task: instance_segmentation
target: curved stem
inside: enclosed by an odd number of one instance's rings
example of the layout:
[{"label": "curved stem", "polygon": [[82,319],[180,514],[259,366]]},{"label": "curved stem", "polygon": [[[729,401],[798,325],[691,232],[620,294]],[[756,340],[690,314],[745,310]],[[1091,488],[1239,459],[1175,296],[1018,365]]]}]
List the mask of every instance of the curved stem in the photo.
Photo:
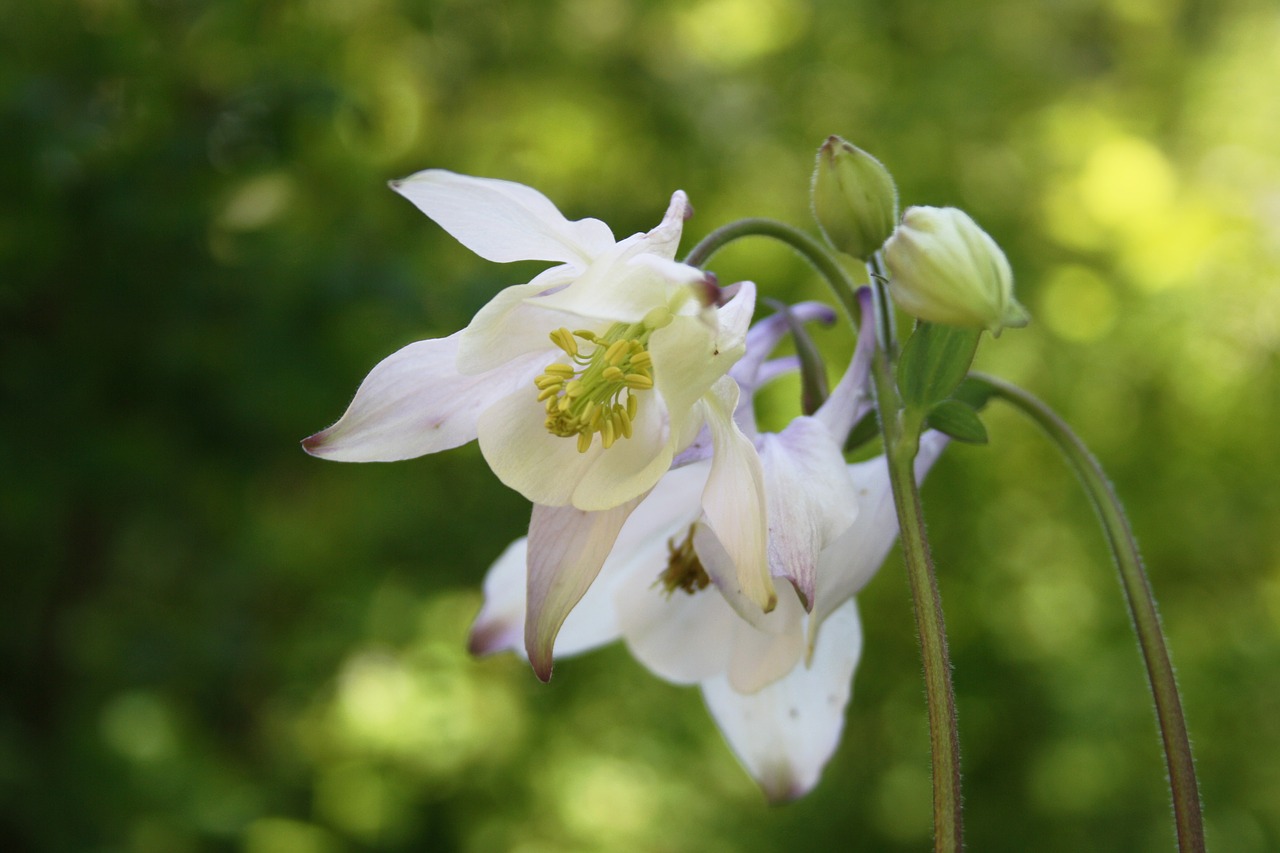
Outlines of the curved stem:
[{"label": "curved stem", "polygon": [[927,538],[913,462],[918,448],[920,423],[904,424],[900,417],[902,407],[885,352],[877,349],[873,358],[873,375],[886,453],[923,660],[931,741],[933,794],[934,841],[936,853],[954,853],[963,849],[962,803],[959,746],[955,701],[941,600]]},{"label": "curved stem", "polygon": [[1099,516],[1114,557],[1148,673],[1167,762],[1179,848],[1184,853],[1201,853],[1205,849],[1202,808],[1185,719],[1173,669],[1150,585],[1131,529],[1115,491],[1098,463],[1068,425],[1041,401],[1016,386],[994,377],[974,373],[970,376],[989,386],[994,395],[1011,404],[1038,424],[1056,444],[1079,479]]},{"label": "curved stem", "polygon": [[775,239],[787,244],[811,263],[826,280],[850,317],[856,330],[862,317],[856,295],[857,286],[836,258],[819,241],[795,227],[779,221],[765,218],[747,218],[730,223],[713,231],[701,240],[683,259],[686,264],[699,267],[704,266],[713,255],[729,243],[747,236],[763,236]]}]

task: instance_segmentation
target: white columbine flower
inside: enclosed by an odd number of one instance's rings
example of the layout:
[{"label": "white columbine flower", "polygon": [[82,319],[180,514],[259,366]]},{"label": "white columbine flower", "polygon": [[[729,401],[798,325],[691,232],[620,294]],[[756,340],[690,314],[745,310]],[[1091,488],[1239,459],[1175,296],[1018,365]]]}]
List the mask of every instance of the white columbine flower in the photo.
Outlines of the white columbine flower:
[{"label": "white columbine flower", "polygon": [[[772,801],[790,799],[810,791],[837,745],[861,647],[861,629],[853,598],[881,564],[898,532],[886,466],[882,457],[847,467],[838,449],[852,424],[866,409],[866,362],[870,347],[863,347],[828,403],[812,417],[795,419],[781,434],[756,436],[764,462],[769,524],[769,556],[774,575],[790,579],[797,594],[781,594],[776,610],[766,615],[741,606],[737,592],[721,583],[716,568],[725,559],[715,534],[706,528],[698,500],[714,463],[699,458],[668,473],[623,526],[597,582],[565,621],[554,651],[563,658],[623,637],[632,653],[658,676],[675,683],[700,684],[707,705],[736,754]],[[485,582],[485,604],[472,630],[471,650],[479,654],[519,648],[524,608],[522,575],[527,553],[537,547],[532,538],[515,541],[491,568]],[[772,318],[753,329],[747,356],[734,371],[747,392],[785,366],[763,360],[783,328]],[[932,433],[924,438],[916,470],[921,477],[945,442]],[[750,406],[739,408],[739,420],[750,420]],[[816,316],[808,307],[797,306],[796,314]]]},{"label": "white columbine flower", "polygon": [[683,192],[675,192],[663,221],[655,229],[616,242],[608,226],[594,218],[569,222],[543,194],[519,184],[428,169],[391,186],[480,256],[492,261],[543,260],[557,263],[528,283],[504,288],[458,334],[408,345],[380,362],[363,381],[347,411],[334,425],[302,442],[311,455],[341,461],[393,461],[445,450],[477,438],[484,457],[501,480],[534,502],[529,563],[528,651],[540,676],[549,678],[552,642],[564,617],[590,585],[628,515],[670,467],[674,458],[705,429],[714,439],[714,459],[701,504],[728,556],[725,578],[758,613],[772,609],[777,600],[765,557],[763,477],[757,451],[732,418],[739,391],[727,372],[742,355],[756,294],[751,282],[721,292],[706,272],[673,260],[690,207]]}]

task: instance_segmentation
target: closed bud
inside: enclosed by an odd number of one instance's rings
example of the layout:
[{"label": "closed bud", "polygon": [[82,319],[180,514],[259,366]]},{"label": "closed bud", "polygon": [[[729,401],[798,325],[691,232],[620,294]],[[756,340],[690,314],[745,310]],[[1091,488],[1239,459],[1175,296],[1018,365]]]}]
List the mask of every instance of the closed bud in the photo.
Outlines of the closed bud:
[{"label": "closed bud", "polygon": [[893,231],[897,216],[897,192],[892,177],[882,164],[869,154],[837,136],[830,136],[819,150],[812,186],[812,203],[815,216],[826,239],[837,250],[864,261],[870,258],[883,244]]},{"label": "closed bud", "polygon": [[924,321],[968,328],[986,328],[997,336],[1004,327],[1025,327],[1030,317],[1014,297],[1012,271],[1003,251],[968,215],[959,209],[918,206],[907,209],[900,224],[884,247],[884,259],[890,275],[890,292],[900,309]]}]

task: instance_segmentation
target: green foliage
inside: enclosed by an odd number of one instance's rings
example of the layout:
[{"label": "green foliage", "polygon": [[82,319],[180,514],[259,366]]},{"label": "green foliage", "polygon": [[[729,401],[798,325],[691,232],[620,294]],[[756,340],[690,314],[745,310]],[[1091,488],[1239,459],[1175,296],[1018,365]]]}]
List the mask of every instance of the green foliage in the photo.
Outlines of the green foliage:
[{"label": "green foliage", "polygon": [[[813,151],[836,132],[880,155],[908,200],[966,208],[1006,250],[1033,325],[983,346],[976,365],[1033,389],[1085,436],[1114,479],[1145,552],[1186,701],[1213,849],[1249,852],[1280,848],[1275,710],[1280,698],[1280,499],[1277,248],[1280,29],[1271,0],[1208,3],[1100,0],[1053,4],[758,0],[161,2],[85,0],[0,6],[0,513],[5,701],[0,717],[0,847],[46,851],[623,850],[923,849],[929,831],[926,727],[912,620],[896,555],[860,598],[867,639],[842,747],[811,798],[771,810],[735,765],[693,692],[657,682],[617,648],[560,665],[546,688],[516,659],[473,662],[462,651],[484,568],[525,525],[528,506],[494,482],[474,448],[392,466],[345,466],[306,458],[296,441],[336,419],[367,369],[403,343],[456,330],[501,286],[527,280],[538,265],[498,267],[472,257],[384,185],[425,166],[523,181],[547,192],[571,217],[599,216],[622,235],[652,226],[677,186],[693,198],[692,239],[737,216],[764,215],[806,225]],[[1172,850],[1171,824],[1148,694],[1103,542],[1069,472],[1013,413],[987,412],[988,448],[951,447],[924,489],[956,667],[970,846],[981,851]],[[763,240],[730,247],[713,264],[723,283],[748,278],[777,299],[828,298],[813,273],[784,249]],[[763,413],[795,406],[794,387],[779,383]],[[829,363],[842,364],[850,342],[824,332]]]},{"label": "green foliage", "polygon": [[981,334],[980,330],[971,330],[923,322],[918,324],[903,346],[897,369],[897,383],[905,407],[919,411],[928,409],[948,398],[964,378],[973,360]]}]

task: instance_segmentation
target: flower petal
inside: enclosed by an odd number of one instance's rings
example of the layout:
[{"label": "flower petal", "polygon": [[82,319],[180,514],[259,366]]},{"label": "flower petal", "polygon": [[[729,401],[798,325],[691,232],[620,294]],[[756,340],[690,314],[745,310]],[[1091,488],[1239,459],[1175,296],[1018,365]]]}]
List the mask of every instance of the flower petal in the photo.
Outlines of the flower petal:
[{"label": "flower petal", "polygon": [[644,251],[669,260],[674,258],[681,238],[684,224],[693,215],[693,210],[685,193],[678,189],[672,196],[667,210],[661,223],[643,236]]},{"label": "flower petal", "polygon": [[[668,594],[655,581],[665,566],[666,541],[657,538],[663,553],[651,555],[650,562],[656,564],[653,572],[636,572],[618,589],[616,601],[623,636],[632,655],[657,676],[675,684],[694,684],[727,669],[732,652],[733,626],[741,621],[720,595],[710,588],[690,593],[678,589]],[[684,529],[672,530],[674,536],[683,536],[688,530]]]},{"label": "flower petal", "polygon": [[537,351],[555,353],[549,338],[551,332],[563,326],[573,329],[587,328],[602,333],[606,327],[586,325],[580,317],[544,308],[537,297],[554,287],[565,283],[570,268],[562,265],[546,271],[530,283],[506,287],[480,309],[463,331],[458,351],[457,368],[460,373],[475,374],[496,369],[526,353]]},{"label": "flower petal", "polygon": [[778,600],[768,568],[764,478],[760,459],[753,444],[745,437],[731,417],[739,395],[737,385],[727,376],[717,381],[703,402],[714,445],[711,469],[702,497],[702,505],[707,524],[728,558],[728,567],[715,558],[709,543],[695,543],[701,557],[707,550],[703,565],[728,602],[749,621],[773,609]]},{"label": "flower petal", "polygon": [[521,641],[524,627],[526,592],[527,537],[521,537],[510,544],[488,570],[483,583],[484,603],[472,626],[468,640],[468,649],[471,654],[481,656],[504,651],[523,652]]},{"label": "flower petal", "polygon": [[641,251],[643,244],[638,241],[618,243],[613,249],[595,258],[588,268],[568,286],[543,298],[546,307],[584,317],[609,319],[617,322],[636,323],[642,321],[653,309],[668,306],[679,289],[704,283],[709,275],[697,268]]},{"label": "flower petal", "polygon": [[842,447],[852,428],[871,407],[870,367],[876,338],[874,312],[869,288],[860,288],[857,294],[862,313],[862,321],[851,362],[843,377],[814,416],[826,426],[830,433]]},{"label": "flower petal", "polygon": [[806,650],[806,634],[804,626],[804,610],[797,595],[785,592],[779,596],[778,606],[771,612],[763,616],[759,627],[735,617],[731,642],[732,650],[727,673],[730,686],[736,693],[747,694],[757,692],[786,675],[800,662]]},{"label": "flower petal", "polygon": [[614,245],[613,235],[607,225],[595,219],[568,221],[548,198],[532,188],[510,181],[471,177],[437,169],[424,171],[391,183],[391,188],[406,198],[473,252],[490,261],[546,260],[571,264],[580,269],[586,267],[592,259]]},{"label": "flower petal", "polygon": [[649,350],[652,358],[655,385],[666,405],[672,438],[677,439],[674,450],[680,451],[698,435],[691,422],[696,420],[695,405],[744,353],[747,327],[755,304],[755,289],[752,283],[744,282],[727,304],[716,311],[718,329],[713,329],[696,316],[676,316],[668,326],[654,332],[650,340]]},{"label": "flower petal", "polygon": [[[751,326],[746,336],[746,352],[739,362],[731,369],[730,374],[743,390],[744,401],[749,401],[751,393],[764,382],[759,377],[759,372],[775,348],[790,331],[785,312],[776,312]],[[801,323],[817,321],[829,326],[836,318],[836,312],[825,304],[818,302],[800,302],[789,307],[794,318]]]},{"label": "flower petal", "polygon": [[813,788],[838,744],[852,687],[851,680],[862,650],[861,628],[854,602],[848,601],[822,625],[810,667],[798,665],[786,677],[748,696],[735,692],[724,675],[703,683],[703,696],[724,737],[748,772],[756,779],[772,803],[798,798]]},{"label": "flower petal", "polygon": [[[670,467],[673,451],[660,401],[652,393],[642,392],[637,407],[637,415],[632,424],[632,437],[618,440],[609,449],[598,452],[592,465],[584,472],[572,494],[573,505],[585,510],[599,510],[617,505],[651,489]],[[568,443],[574,443],[569,439],[560,439]]]},{"label": "flower petal", "polygon": [[[814,609],[811,624],[816,625],[865,586],[880,567],[898,535],[898,524],[887,465],[883,455],[851,466],[847,468],[858,499],[858,513],[854,523],[825,550],[819,559]],[[947,444],[946,437],[934,431],[927,431],[921,438],[919,451],[914,464],[917,481],[922,481]]]},{"label": "flower petal", "polygon": [[819,554],[853,523],[858,510],[857,497],[839,445],[820,421],[811,417],[797,417],[778,435],[766,434],[760,437],[759,451],[767,496],[770,570],[774,577],[784,577],[791,581],[807,609],[812,609]]},{"label": "flower petal", "polygon": [[543,404],[537,401],[537,392],[530,379],[527,386],[507,395],[482,412],[477,422],[479,445],[487,463],[502,482],[536,504],[559,506],[570,504],[577,485],[605,451],[598,440],[584,453],[578,452],[576,440],[551,434],[545,427],[546,412]]},{"label": "flower petal", "polygon": [[554,643],[560,627],[596,577],[612,548],[623,525],[640,500],[635,500],[602,512],[584,512],[572,507],[548,507],[535,504],[531,517],[528,550],[528,590],[525,643],[530,662],[539,678],[545,682],[551,677]]},{"label": "flower petal", "polygon": [[470,376],[458,374],[455,365],[461,332],[445,338],[421,341],[408,345],[377,364],[360,385],[348,409],[334,425],[302,441],[304,449],[313,456],[340,461],[392,461],[411,458],[459,446],[476,438],[478,416],[497,401],[526,385],[530,388],[543,359],[527,356],[516,360],[500,370]]}]

